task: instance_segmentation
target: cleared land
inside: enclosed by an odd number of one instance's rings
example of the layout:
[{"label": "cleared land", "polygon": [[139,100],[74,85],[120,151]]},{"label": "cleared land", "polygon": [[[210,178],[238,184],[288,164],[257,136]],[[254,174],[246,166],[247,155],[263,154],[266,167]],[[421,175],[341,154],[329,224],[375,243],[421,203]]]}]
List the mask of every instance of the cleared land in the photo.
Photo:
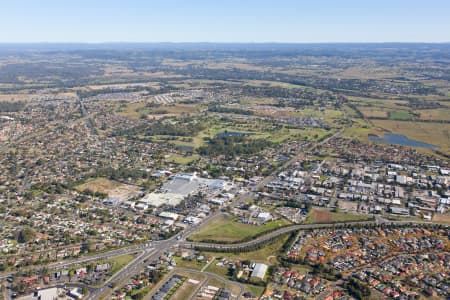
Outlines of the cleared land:
[{"label": "cleared land", "polygon": [[135,186],[121,183],[111,180],[104,178],[94,178],[96,179],[91,179],[84,183],[75,187],[76,190],[80,191],[84,191],[89,190],[95,193],[96,192],[106,193],[110,197],[123,199],[127,199],[131,197],[136,194],[139,190],[139,188]]},{"label": "cleared land", "polygon": [[387,118],[389,110],[384,108],[378,108],[374,109],[373,107],[365,106],[361,106],[357,109],[367,118],[374,118],[372,117],[379,118]]},{"label": "cleared land", "polygon": [[204,261],[198,261],[194,259],[192,260],[182,259],[181,257],[177,257],[176,256],[175,261],[178,267],[182,267],[190,269],[199,270],[201,270],[206,264],[206,262]]},{"label": "cleared land", "polygon": [[201,283],[206,277],[206,276],[195,273],[193,273],[185,271],[177,271],[176,273],[193,280],[199,281],[200,282],[196,284],[189,282],[189,280],[184,281],[183,283],[172,296],[170,299],[190,299],[190,298],[199,286]]},{"label": "cleared land", "polygon": [[313,208],[308,215],[304,222],[305,224],[324,223],[331,223],[346,222],[359,221],[372,220],[374,217],[364,215],[360,215],[344,212],[334,212],[324,209]]},{"label": "cleared land", "polygon": [[420,119],[427,120],[450,120],[450,109],[448,108],[442,108],[438,109],[431,109],[419,110],[418,112],[420,115]]},{"label": "cleared land", "polygon": [[[214,278],[210,278],[205,285],[206,286],[212,286],[229,290],[234,295],[238,295],[241,289],[240,288],[237,282],[236,284],[229,282],[231,281],[224,281]],[[208,298],[200,298],[200,297],[196,299],[210,299]]]},{"label": "cleared land", "polygon": [[450,224],[450,214],[435,214],[433,218],[433,222],[443,223]]},{"label": "cleared land", "polygon": [[211,241],[231,243],[249,239],[260,234],[277,229],[290,224],[289,222],[283,219],[272,221],[260,226],[244,224],[240,222],[235,221],[235,218],[225,215],[219,215],[198,231],[189,236],[190,239],[194,241]]}]

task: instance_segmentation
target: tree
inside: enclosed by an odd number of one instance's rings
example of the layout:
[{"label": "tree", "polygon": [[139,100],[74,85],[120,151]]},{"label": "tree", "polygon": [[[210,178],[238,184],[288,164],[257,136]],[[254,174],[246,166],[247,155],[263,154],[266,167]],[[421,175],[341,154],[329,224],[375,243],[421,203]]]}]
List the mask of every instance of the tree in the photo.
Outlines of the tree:
[{"label": "tree", "polygon": [[70,282],[72,278],[75,274],[75,270],[74,269],[70,269],[68,275],[69,279],[69,283]]},{"label": "tree", "polygon": [[90,273],[94,271],[95,269],[95,264],[93,263],[91,263],[87,265],[86,269],[88,273]]},{"label": "tree", "polygon": [[35,233],[33,229],[29,228],[25,228],[21,230],[18,235],[17,240],[20,243],[26,243],[30,241],[35,238]]},{"label": "tree", "polygon": [[42,267],[41,271],[41,275],[44,276],[48,276],[49,274],[49,269],[45,266],[43,267]]},{"label": "tree", "polygon": [[82,294],[85,295],[88,293],[88,290],[86,286],[83,286],[82,289]]},{"label": "tree", "polygon": [[359,282],[353,278],[350,278],[349,282],[345,285],[350,295],[351,295],[357,299],[366,299],[370,296],[371,292],[369,287],[368,286],[364,284]]}]

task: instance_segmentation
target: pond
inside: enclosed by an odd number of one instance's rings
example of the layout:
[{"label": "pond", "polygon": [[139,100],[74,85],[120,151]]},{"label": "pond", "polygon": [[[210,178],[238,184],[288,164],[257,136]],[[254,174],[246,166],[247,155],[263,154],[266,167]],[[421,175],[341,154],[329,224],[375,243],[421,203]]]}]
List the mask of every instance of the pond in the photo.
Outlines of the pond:
[{"label": "pond", "polygon": [[180,150],[189,152],[194,150],[194,147],[193,146],[183,145],[179,145],[178,144],[177,149],[181,149]]},{"label": "pond", "polygon": [[231,131],[224,131],[216,134],[217,137],[221,137],[238,136],[248,136],[254,134],[252,133],[239,132]]},{"label": "pond", "polygon": [[400,145],[404,146],[417,147],[431,149],[435,150],[439,148],[437,146],[429,144],[415,140],[410,139],[404,135],[392,133],[384,133],[384,137],[379,137],[375,135],[369,135],[369,139],[370,141],[379,142],[390,144]]}]

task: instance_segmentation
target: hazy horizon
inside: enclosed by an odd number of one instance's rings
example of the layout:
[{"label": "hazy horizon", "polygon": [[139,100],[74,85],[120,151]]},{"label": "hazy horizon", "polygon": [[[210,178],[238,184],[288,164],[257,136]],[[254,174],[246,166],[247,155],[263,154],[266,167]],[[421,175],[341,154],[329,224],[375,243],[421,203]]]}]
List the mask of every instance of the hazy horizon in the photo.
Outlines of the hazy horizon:
[{"label": "hazy horizon", "polygon": [[61,2],[55,0],[29,1],[20,0],[4,2],[0,16],[0,27],[7,29],[0,32],[0,43],[296,43],[409,43],[450,43],[450,17],[450,2],[441,0],[422,1],[410,0],[363,2],[354,0],[334,1],[329,0],[307,1],[281,0],[282,1],[256,0],[241,1],[231,0],[222,2],[201,0],[185,1],[178,0],[160,1],[131,0],[126,2],[111,0]]}]

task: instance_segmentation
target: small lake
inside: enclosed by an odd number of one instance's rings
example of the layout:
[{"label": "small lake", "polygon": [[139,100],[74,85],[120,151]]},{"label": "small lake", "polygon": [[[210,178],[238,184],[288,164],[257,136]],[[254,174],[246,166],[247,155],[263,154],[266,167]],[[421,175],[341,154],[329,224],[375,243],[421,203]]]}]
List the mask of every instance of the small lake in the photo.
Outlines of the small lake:
[{"label": "small lake", "polygon": [[252,133],[239,132],[231,131],[224,131],[216,134],[217,137],[221,137],[238,136],[248,136],[254,134]]},{"label": "small lake", "polygon": [[404,135],[391,133],[384,133],[384,137],[380,137],[373,135],[369,135],[369,139],[370,141],[386,143],[387,144],[392,144],[404,146],[417,147],[431,149],[435,150],[439,148],[437,146],[429,144],[415,140],[410,139]]},{"label": "small lake", "polygon": [[177,145],[179,146],[175,146],[179,149],[183,151],[185,151],[189,152],[194,150],[194,147],[186,145]]}]

